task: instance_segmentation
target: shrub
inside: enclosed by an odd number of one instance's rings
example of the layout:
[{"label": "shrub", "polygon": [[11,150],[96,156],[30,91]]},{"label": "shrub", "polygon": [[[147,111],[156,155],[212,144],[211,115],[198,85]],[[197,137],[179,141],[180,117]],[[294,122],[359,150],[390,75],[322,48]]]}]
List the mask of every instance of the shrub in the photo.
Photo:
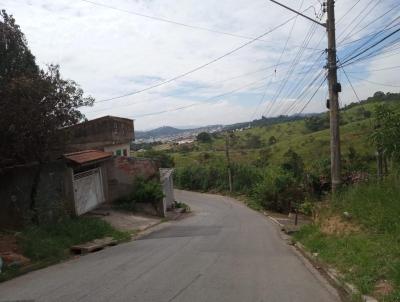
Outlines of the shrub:
[{"label": "shrub", "polygon": [[262,179],[254,185],[251,196],[256,202],[260,204],[266,209],[282,212],[286,212],[290,211],[292,207],[292,203],[304,199],[304,194],[302,188],[298,184],[296,180],[291,173],[283,170],[268,170],[264,175]]},{"label": "shrub", "polygon": [[148,202],[153,203],[157,202],[163,199],[164,196],[161,184],[158,180],[145,180],[144,178],[138,177],[135,181],[133,190],[130,196],[131,200],[138,203],[144,203]]},{"label": "shrub", "polygon": [[204,143],[208,143],[212,142],[212,137],[209,133],[205,132],[202,132],[198,134],[196,138],[197,138],[198,141]]}]

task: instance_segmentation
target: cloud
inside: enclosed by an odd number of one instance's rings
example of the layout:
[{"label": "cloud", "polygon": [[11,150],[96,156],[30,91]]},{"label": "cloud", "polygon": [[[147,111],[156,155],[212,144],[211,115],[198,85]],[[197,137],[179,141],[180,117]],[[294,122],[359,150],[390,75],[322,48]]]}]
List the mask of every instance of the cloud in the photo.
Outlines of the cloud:
[{"label": "cloud", "polygon": [[[212,60],[249,41],[248,39],[219,34],[158,21],[108,8],[93,5],[84,1],[50,0],[3,0],[4,7],[13,14],[20,25],[40,66],[52,63],[60,64],[63,76],[74,80],[80,84],[86,93],[92,95],[99,101],[138,90],[176,76]],[[299,16],[288,41],[288,36],[293,23],[289,23],[266,36],[262,39],[215,63],[186,77],[146,92],[107,102],[97,102],[94,107],[82,109],[89,119],[108,114],[132,118],[148,113],[168,110],[196,103],[200,104],[183,110],[138,118],[135,123],[137,129],[148,129],[163,125],[197,125],[229,123],[252,119],[265,89],[265,100],[255,115],[259,118],[268,104],[274,103],[274,115],[283,113],[310,82],[316,71],[324,66],[324,51],[326,47],[325,29],[316,26],[315,32],[303,54],[299,57],[299,48],[313,24]],[[246,37],[256,37],[290,18],[293,14],[267,1],[223,0],[178,0],[164,1],[92,0],[119,9],[158,17]],[[337,3],[338,41],[373,21],[395,3],[395,0],[380,1],[366,17],[362,14],[365,4],[361,3],[351,10],[352,1],[341,1]],[[371,61],[362,65],[366,73],[356,74],[362,78],[386,84],[400,84],[393,72],[367,72],[382,66],[391,66],[398,61],[398,55],[384,59]],[[354,79],[353,83],[361,98],[365,98],[377,90],[386,90],[381,87]],[[325,110],[325,91],[320,91],[303,111],[314,112]],[[348,38],[347,42],[379,29],[393,13]],[[342,75],[343,90],[342,101],[347,102],[356,100],[351,89]],[[254,81],[260,82],[232,94],[209,100],[213,96],[224,94]],[[298,100],[294,108],[300,110],[313,91],[309,91],[302,100]],[[313,4],[318,11],[319,7],[316,0],[304,0],[303,9]],[[254,72],[259,69],[277,64],[280,58],[283,64],[269,70]],[[309,73],[304,73],[316,59],[320,60]],[[297,56],[299,62],[295,69],[289,68]],[[293,1],[285,0],[285,4],[293,7]],[[313,9],[305,12],[313,18]],[[349,68],[350,73],[361,65]],[[283,54],[282,50],[287,41],[287,48]],[[291,79],[284,84],[289,74]],[[348,12],[346,18],[339,19]]]}]

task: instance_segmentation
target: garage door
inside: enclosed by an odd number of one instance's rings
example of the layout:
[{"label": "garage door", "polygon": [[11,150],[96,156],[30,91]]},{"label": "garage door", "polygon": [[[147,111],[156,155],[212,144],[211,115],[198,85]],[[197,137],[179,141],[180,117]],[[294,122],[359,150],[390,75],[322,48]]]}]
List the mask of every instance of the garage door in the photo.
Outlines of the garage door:
[{"label": "garage door", "polygon": [[103,188],[101,174],[99,169],[94,169],[80,173],[74,174],[74,186],[75,206],[76,214],[81,215],[97,207],[97,206],[105,201]]}]

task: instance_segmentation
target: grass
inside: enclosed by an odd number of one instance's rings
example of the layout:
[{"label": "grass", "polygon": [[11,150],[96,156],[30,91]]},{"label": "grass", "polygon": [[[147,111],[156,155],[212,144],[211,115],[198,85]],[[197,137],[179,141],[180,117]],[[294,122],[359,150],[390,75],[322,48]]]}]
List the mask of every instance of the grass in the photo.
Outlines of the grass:
[{"label": "grass", "polygon": [[112,237],[120,242],[129,240],[132,234],[114,229],[110,224],[98,218],[90,217],[79,217],[77,218],[68,218],[58,223],[39,226],[31,226],[26,228],[17,234],[17,242],[23,254],[31,260],[31,264],[26,267],[22,267],[14,266],[5,268],[0,275],[0,282],[8,280],[22,274],[54,264],[62,260],[67,259],[70,255],[69,248],[73,245],[87,242],[96,239],[107,237]]},{"label": "grass", "polygon": [[82,217],[72,219],[67,219],[61,222],[52,225],[38,226],[32,226],[27,228],[20,233],[18,237],[18,243],[22,250],[24,255],[34,261],[46,261],[66,258],[69,254],[69,248],[73,245],[82,243],[108,236],[120,241],[129,239],[130,237],[128,233],[123,232],[116,230],[108,223],[98,218]]},{"label": "grass", "polygon": [[[399,221],[400,213],[400,182],[394,178],[381,183],[372,183],[360,185],[349,189],[338,196],[329,208],[322,211],[320,223],[302,228],[300,232],[295,235],[295,239],[299,241],[313,253],[318,253],[320,259],[333,266],[343,273],[346,280],[356,285],[363,294],[374,294],[375,286],[380,282],[388,280],[393,290],[389,295],[380,297],[381,301],[389,302],[400,301],[400,225]],[[348,233],[328,234],[324,232],[322,226],[329,217],[342,214],[345,210],[352,215],[351,223],[360,226],[359,231]]]}]

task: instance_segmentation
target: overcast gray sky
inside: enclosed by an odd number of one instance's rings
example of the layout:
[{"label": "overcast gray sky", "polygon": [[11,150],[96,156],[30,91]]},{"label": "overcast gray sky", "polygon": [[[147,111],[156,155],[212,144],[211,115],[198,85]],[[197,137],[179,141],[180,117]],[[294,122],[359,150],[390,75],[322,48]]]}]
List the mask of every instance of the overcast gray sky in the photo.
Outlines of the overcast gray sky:
[{"label": "overcast gray sky", "polygon": [[[311,22],[300,17],[293,20],[257,41],[202,69],[178,80],[138,94],[109,101],[102,100],[130,93],[159,83],[191,70],[225,54],[291,18],[293,14],[267,0],[221,0],[217,1],[205,0],[90,0],[0,0],[0,7],[13,14],[25,35],[40,67],[50,63],[60,64],[63,76],[79,83],[86,93],[92,95],[98,101],[94,107],[82,109],[89,119],[105,115],[112,115],[135,118],[136,129],[150,129],[164,125],[181,126],[192,126],[212,124],[226,124],[258,118],[264,113],[271,115],[286,113],[301,92],[322,69],[324,64],[326,41],[324,28],[317,26],[313,27]],[[338,0],[337,8],[339,55],[348,56],[353,50],[354,44],[343,45],[379,30],[399,16],[398,7],[377,21],[370,23],[396,4],[398,0],[362,0],[350,11],[356,0]],[[398,69],[386,69],[400,64],[400,55],[393,51],[352,66],[346,69],[360,98],[365,98],[378,90],[398,92],[400,84]],[[307,9],[306,14],[314,18],[321,8],[319,0],[281,0],[287,5],[303,10]],[[325,110],[326,85],[324,85],[303,112],[317,112]],[[344,92],[340,95],[343,104],[355,101],[356,97],[341,72],[340,75]],[[323,78],[322,73],[302,101],[298,101],[289,113],[296,113],[302,109]],[[140,16],[135,13],[166,19],[192,26],[196,28],[174,24]],[[234,34],[230,35],[197,29],[197,27]],[[289,69],[297,54],[298,60],[294,70]],[[300,48],[304,41],[308,41],[307,48]],[[281,62],[278,66],[259,71],[264,67],[273,66]],[[293,76],[284,84],[289,73]],[[315,63],[314,67],[308,73],[304,73]],[[309,41],[305,39],[312,29]],[[92,1],[109,7],[93,4]]]}]

